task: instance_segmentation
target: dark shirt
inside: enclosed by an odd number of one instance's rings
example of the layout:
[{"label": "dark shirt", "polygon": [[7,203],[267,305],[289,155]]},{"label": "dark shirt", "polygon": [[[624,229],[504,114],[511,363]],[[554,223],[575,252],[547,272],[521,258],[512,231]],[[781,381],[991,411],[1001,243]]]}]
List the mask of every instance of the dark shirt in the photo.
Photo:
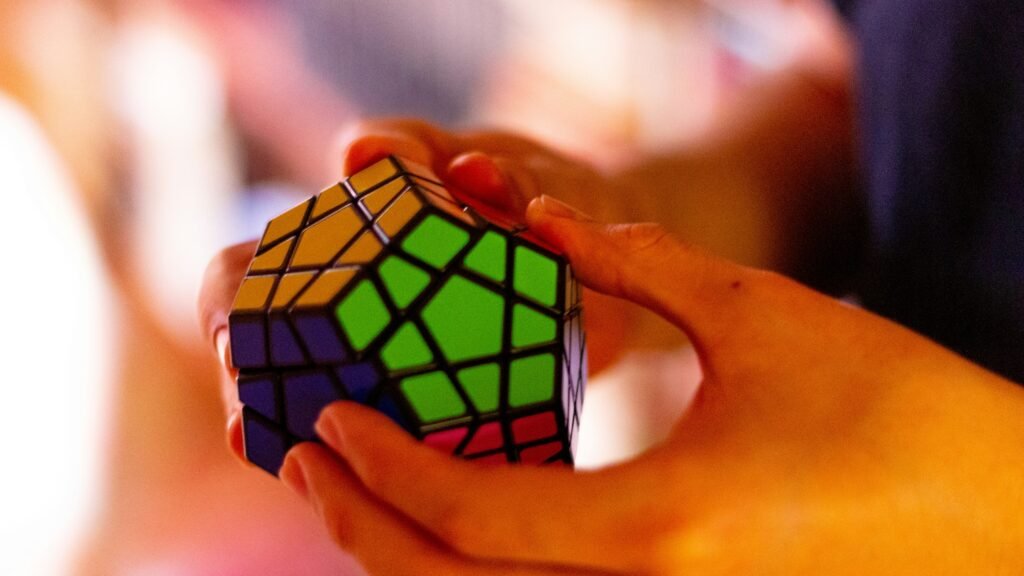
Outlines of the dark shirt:
[{"label": "dark shirt", "polygon": [[1016,0],[835,0],[852,25],[859,49],[858,100],[864,174],[870,221],[870,245],[860,294],[866,307],[902,323],[1002,375],[1024,384],[1024,7]]}]

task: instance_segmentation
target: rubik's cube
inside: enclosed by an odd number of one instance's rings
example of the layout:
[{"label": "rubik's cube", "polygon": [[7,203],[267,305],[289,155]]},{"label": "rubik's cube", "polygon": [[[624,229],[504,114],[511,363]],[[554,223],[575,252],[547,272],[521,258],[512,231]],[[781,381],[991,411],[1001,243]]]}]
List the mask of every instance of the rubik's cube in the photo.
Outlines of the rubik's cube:
[{"label": "rubik's cube", "polygon": [[425,443],[452,454],[475,460],[534,463],[573,462],[585,377],[585,344],[581,321],[580,290],[566,261],[513,223],[458,203],[429,169],[391,156],[270,220],[228,317],[233,364],[239,369],[238,392],[242,403],[246,458],[275,475],[288,449],[297,442],[318,440],[313,426],[323,406],[346,398],[378,409]]}]

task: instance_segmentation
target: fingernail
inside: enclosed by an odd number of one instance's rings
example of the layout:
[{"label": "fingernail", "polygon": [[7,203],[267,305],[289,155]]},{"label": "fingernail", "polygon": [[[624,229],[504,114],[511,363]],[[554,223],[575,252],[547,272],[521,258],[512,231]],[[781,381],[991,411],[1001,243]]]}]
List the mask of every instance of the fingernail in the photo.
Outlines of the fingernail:
[{"label": "fingernail", "polygon": [[320,415],[315,423],[314,428],[318,436],[330,445],[334,447],[339,450],[343,445],[343,435],[338,428],[337,419],[332,415],[333,409],[329,406],[322,410]]},{"label": "fingernail", "polygon": [[305,474],[301,464],[295,456],[288,455],[279,471],[279,477],[284,485],[304,499],[307,498],[307,486]]},{"label": "fingernail", "polygon": [[214,335],[214,342],[218,358],[225,369],[232,369],[229,341],[229,336],[227,327],[225,326],[217,329]]},{"label": "fingernail", "polygon": [[447,170],[449,177],[472,189],[482,188],[488,191],[503,190],[507,184],[504,176],[491,157],[481,152],[474,151],[461,154],[450,162]]},{"label": "fingernail", "polygon": [[244,433],[242,429],[241,414],[241,410],[239,409],[229,414],[225,432],[227,445],[232,454],[243,463],[247,462],[245,454],[244,439]]},{"label": "fingernail", "polygon": [[540,206],[547,215],[558,218],[570,219],[577,221],[586,221],[591,219],[587,215],[573,207],[554,198],[546,195],[541,195],[538,200]]}]

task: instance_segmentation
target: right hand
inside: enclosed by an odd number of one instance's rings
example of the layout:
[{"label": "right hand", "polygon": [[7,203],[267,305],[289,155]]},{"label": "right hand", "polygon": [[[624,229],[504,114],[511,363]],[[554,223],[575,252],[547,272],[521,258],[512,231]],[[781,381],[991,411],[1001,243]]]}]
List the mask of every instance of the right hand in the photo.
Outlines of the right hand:
[{"label": "right hand", "polygon": [[567,254],[583,283],[613,296],[628,298],[664,316],[693,340],[704,371],[704,382],[696,400],[664,443],[629,462],[591,473],[546,467],[491,467],[458,460],[415,441],[383,415],[351,402],[337,402],[324,410],[316,427],[325,445],[304,443],[290,451],[280,477],[316,510],[336,543],[356,555],[371,572],[385,574],[647,574],[1017,574],[1023,567],[1019,552],[1024,539],[1024,472],[1020,457],[1024,443],[1024,390],[896,324],[824,296],[778,275],[739,266],[681,244],[656,225],[601,225],[546,197],[529,206],[530,230]]}]

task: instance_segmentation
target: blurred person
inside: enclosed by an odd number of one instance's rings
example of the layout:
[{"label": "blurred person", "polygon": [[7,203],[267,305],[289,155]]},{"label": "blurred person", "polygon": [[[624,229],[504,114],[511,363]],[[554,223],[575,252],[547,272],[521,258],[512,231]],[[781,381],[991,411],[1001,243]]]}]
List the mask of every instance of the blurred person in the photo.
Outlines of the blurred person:
[{"label": "blurred person", "polygon": [[[12,457],[32,470],[10,482],[3,498],[5,547],[0,572],[14,574],[134,574],[139,573],[216,574],[352,572],[353,562],[334,548],[296,504],[280,501],[274,484],[244,473],[223,450],[222,407],[214,389],[215,365],[196,343],[191,315],[175,310],[180,295],[155,287],[181,286],[181,277],[197,279],[201,266],[188,264],[189,254],[205,253],[232,234],[226,215],[234,189],[230,131],[215,79],[216,69],[182,15],[165,2],[130,3],[53,0],[26,2],[0,2],[0,166],[14,225],[4,227],[2,237],[8,246],[28,246],[12,253],[11,266],[27,280],[9,283],[2,294],[18,304],[2,327],[3,341],[15,343],[12,357],[4,356],[10,378],[32,384],[18,386],[9,399],[15,415],[2,421]],[[163,285],[153,282],[154,263],[173,276]],[[179,230],[191,235],[184,244],[173,245]],[[183,305],[192,310],[191,293]]]},{"label": "blurred person", "polygon": [[[209,246],[241,233],[250,224],[235,214],[245,200],[239,194],[248,178],[234,115],[237,110],[229,73],[200,23],[177,2],[113,2],[110,8],[111,29],[106,80],[111,91],[121,163],[115,169],[123,186],[116,220],[123,251],[118,255],[123,299],[122,351],[112,429],[105,505],[80,561],[81,574],[161,573],[186,574],[317,573],[329,571],[345,574],[356,570],[347,555],[333,548],[294,504],[275,498],[276,487],[263,479],[247,477],[224,455],[221,400],[208,384],[215,375],[208,358],[195,345],[194,324],[188,320],[202,267],[196,263]],[[287,45],[287,39],[267,34],[262,43],[268,50]],[[264,172],[265,177],[300,177],[307,164],[298,173]],[[282,52],[277,71],[288,70],[287,52]],[[168,388],[169,381],[189,381],[191,386]],[[301,80],[311,85],[314,79],[299,72]],[[276,166],[291,166],[274,155]]]},{"label": "blurred person", "polygon": [[[5,144],[32,151],[47,148],[24,143],[44,138],[60,155],[46,160],[60,166],[40,170],[57,174],[66,167],[70,184],[59,191],[40,193],[45,202],[65,196],[81,202],[87,220],[67,233],[83,235],[80,258],[84,315],[63,336],[96,341],[97,350],[111,349],[110,385],[98,374],[53,388],[67,393],[60,410],[76,408],[69,399],[87,395],[80,418],[64,420],[55,432],[79,439],[62,447],[79,457],[62,460],[64,466],[101,458],[108,468],[92,473],[51,475],[68,496],[91,494],[86,501],[66,511],[65,526],[92,526],[77,567],[84,574],[168,572],[177,574],[344,573],[358,571],[347,555],[337,550],[297,503],[280,500],[278,485],[240,470],[223,449],[222,407],[213,386],[216,366],[196,343],[191,311],[204,259],[213,248],[252,230],[301,186],[320,185],[328,171],[320,151],[329,145],[336,125],[355,113],[344,90],[310,66],[289,13],[268,3],[48,0],[1,2],[0,85],[17,100],[15,120],[30,112],[44,134],[21,128]],[[361,50],[377,49],[379,62],[390,60],[396,73],[422,65],[395,59],[390,41],[400,30],[364,38]],[[109,275],[110,311],[93,304],[88,273]],[[432,104],[444,120],[454,118],[469,97],[468,91],[455,102],[438,95]],[[64,530],[23,553],[34,562],[45,544],[73,548],[74,537]],[[415,36],[421,54],[446,39],[439,25],[429,37]],[[90,234],[96,236],[100,265],[89,258]],[[409,2],[404,27],[412,25],[419,6]],[[37,526],[61,514],[51,505]],[[361,107],[380,106],[363,90]],[[433,89],[455,90],[464,85],[434,83]],[[10,330],[27,333],[20,315]],[[392,95],[406,89],[401,81],[391,81]],[[34,410],[11,426],[38,417]],[[39,289],[34,296],[42,301],[51,293]],[[44,405],[26,395],[24,404]],[[53,557],[66,565],[63,551]]]},{"label": "blurred person", "polygon": [[5,379],[5,414],[0,424],[6,458],[23,469],[20,474],[9,469],[0,492],[0,535],[4,551],[0,558],[0,572],[7,574],[64,574],[72,564],[72,552],[98,511],[101,474],[99,461],[111,391],[108,380],[112,357],[108,316],[112,311],[110,289],[94,238],[83,214],[81,195],[39,126],[24,108],[0,91],[0,187],[3,191],[7,222],[0,229],[7,270],[0,292],[6,307],[0,330]]},{"label": "blurred person", "polygon": [[[392,152],[433,166],[471,202],[486,202],[520,218],[568,257],[589,288],[646,306],[687,334],[700,357],[704,383],[666,442],[627,463],[590,473],[524,468],[487,468],[445,457],[415,442],[384,417],[352,403],[338,402],[323,412],[317,429],[326,446],[303,444],[290,451],[281,479],[319,513],[333,539],[377,573],[816,573],[1019,572],[1024,487],[1016,455],[1024,441],[1021,330],[1022,156],[1021,12],[1008,3],[919,2],[842,3],[858,34],[831,44],[836,50],[805,55],[722,110],[709,132],[682,148],[605,175],[515,134],[452,132],[409,120],[369,122],[350,132],[343,170],[347,175]],[[201,308],[208,337],[223,351],[225,314],[253,247],[245,244],[223,253],[209,274]],[[819,294],[781,276],[729,263],[712,252],[793,275],[836,293],[854,290],[866,306],[918,331]],[[664,225],[603,225],[607,221],[658,220]],[[595,219],[551,197],[587,204]]]},{"label": "blurred person", "polygon": [[[92,164],[103,152],[90,146],[99,127],[93,115],[77,116],[64,106],[78,99],[87,109],[98,96],[88,88],[49,93],[43,83],[83,77],[94,46],[83,29],[94,23],[89,12],[61,2],[35,3],[10,1],[0,2],[0,179],[6,219],[0,230],[6,269],[0,295],[7,304],[0,328],[7,410],[0,424],[7,460],[22,471],[9,468],[0,495],[1,572],[5,574],[65,574],[74,563],[73,552],[98,512],[102,488],[101,449],[112,390],[109,381],[113,356],[109,316],[113,311],[111,288],[89,218],[99,210],[97,195],[107,176]],[[46,49],[45,40],[34,33],[43,27],[83,43],[76,55]]]}]

